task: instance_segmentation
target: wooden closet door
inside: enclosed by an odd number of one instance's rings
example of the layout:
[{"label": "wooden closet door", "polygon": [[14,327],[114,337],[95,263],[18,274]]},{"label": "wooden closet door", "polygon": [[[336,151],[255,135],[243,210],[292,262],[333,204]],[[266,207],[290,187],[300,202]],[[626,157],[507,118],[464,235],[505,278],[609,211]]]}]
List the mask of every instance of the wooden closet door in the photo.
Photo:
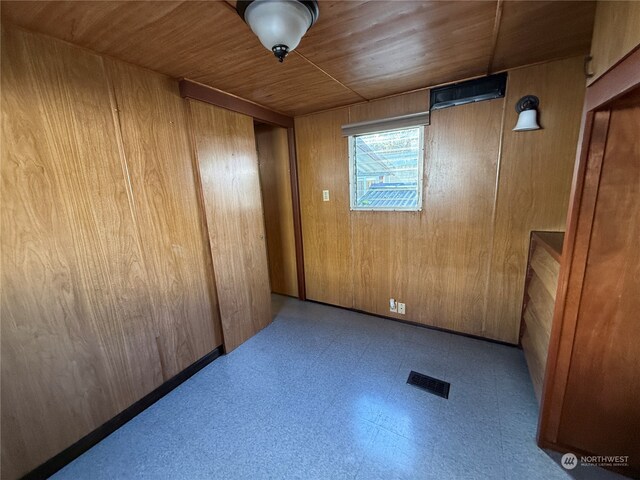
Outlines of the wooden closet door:
[{"label": "wooden closet door", "polygon": [[217,288],[225,350],[230,352],[270,323],[270,291],[263,214],[253,121],[251,117],[226,110],[200,102],[190,100],[189,105],[192,129],[201,180],[201,185]]},{"label": "wooden closet door", "polygon": [[637,246],[640,235],[640,104],[640,88],[612,106],[610,110],[596,113],[594,130],[600,123],[607,137],[592,136],[590,150],[601,152],[598,176],[595,182],[585,184],[583,198],[596,197],[593,213],[585,207],[586,215],[593,219],[591,230],[585,233],[586,257],[584,279],[580,285],[577,323],[558,435],[559,443],[587,452],[603,455],[629,455],[629,464],[637,471],[640,467],[640,444],[637,439],[637,433],[640,428],[640,372],[639,366],[640,310],[640,251]]}]

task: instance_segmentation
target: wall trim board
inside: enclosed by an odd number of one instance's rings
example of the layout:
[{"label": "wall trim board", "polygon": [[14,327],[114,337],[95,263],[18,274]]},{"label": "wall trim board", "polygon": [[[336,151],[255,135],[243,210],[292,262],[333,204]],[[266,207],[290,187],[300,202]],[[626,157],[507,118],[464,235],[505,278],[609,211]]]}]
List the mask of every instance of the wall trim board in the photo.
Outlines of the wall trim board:
[{"label": "wall trim board", "polygon": [[366,315],[392,321],[403,324],[441,332],[482,341],[490,343],[497,344],[509,347],[521,349],[520,345],[490,338],[466,333],[449,329],[420,323],[388,316],[373,313],[366,311],[323,302],[309,299],[306,300],[312,303],[328,306]]},{"label": "wall trim board", "polygon": [[295,242],[297,278],[298,284],[298,298],[301,300],[306,300],[303,241],[301,219],[300,196],[298,176],[298,169],[296,152],[295,131],[293,127],[287,129],[289,153],[290,173],[291,190],[293,209],[294,238]]},{"label": "wall trim board", "polygon": [[64,467],[138,415],[219,357],[224,354],[224,346],[220,345],[210,352],[168,380],[114,417],[103,424],[64,450],[22,477],[23,480],[45,479],[51,476]]},{"label": "wall trim board", "polygon": [[608,103],[613,101],[640,84],[640,46],[639,46],[617,63],[602,76],[600,77],[587,88],[585,96],[585,111],[589,111],[603,106]]},{"label": "wall trim board", "polygon": [[189,98],[203,102],[252,117],[257,120],[270,124],[286,128],[293,128],[294,123],[293,118],[260,105],[211,87],[198,83],[188,79],[181,79],[179,82],[180,95],[184,98]]}]

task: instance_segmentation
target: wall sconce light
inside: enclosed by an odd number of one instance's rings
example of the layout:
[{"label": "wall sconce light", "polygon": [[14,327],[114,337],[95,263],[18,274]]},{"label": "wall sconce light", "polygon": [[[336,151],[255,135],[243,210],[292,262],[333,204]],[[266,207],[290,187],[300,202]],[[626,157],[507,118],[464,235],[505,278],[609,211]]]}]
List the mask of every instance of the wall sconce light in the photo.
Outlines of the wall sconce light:
[{"label": "wall sconce light", "polygon": [[297,47],[303,36],[317,20],[319,15],[318,0],[238,0],[236,4],[237,13],[249,26],[258,37],[263,46],[274,53],[279,62],[283,62],[284,58]]},{"label": "wall sconce light", "polygon": [[537,121],[537,108],[539,104],[539,100],[538,97],[532,95],[528,95],[521,98],[517,103],[515,109],[519,115],[517,123],[513,131],[524,131],[541,129]]}]

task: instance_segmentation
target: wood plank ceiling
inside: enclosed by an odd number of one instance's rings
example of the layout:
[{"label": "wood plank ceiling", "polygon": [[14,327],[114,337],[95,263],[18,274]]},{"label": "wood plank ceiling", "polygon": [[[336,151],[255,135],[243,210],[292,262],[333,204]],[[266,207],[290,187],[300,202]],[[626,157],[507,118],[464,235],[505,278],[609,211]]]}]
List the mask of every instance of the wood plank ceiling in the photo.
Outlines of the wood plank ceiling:
[{"label": "wood plank ceiling", "polygon": [[320,19],[284,63],[279,64],[238,16],[231,2],[205,1],[1,1],[3,20],[178,78],[185,77],[252,101],[288,115],[297,115],[463,79],[534,63],[588,53],[596,2],[554,1],[525,2],[507,1],[394,1],[320,1]]}]

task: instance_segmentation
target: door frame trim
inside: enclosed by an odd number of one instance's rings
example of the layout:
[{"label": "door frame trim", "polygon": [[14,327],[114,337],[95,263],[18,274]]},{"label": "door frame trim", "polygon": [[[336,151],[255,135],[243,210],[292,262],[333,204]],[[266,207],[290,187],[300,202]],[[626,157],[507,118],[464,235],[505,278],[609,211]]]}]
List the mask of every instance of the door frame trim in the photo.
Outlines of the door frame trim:
[{"label": "door frame trim", "polygon": [[295,242],[296,268],[298,287],[298,298],[306,301],[306,292],[303,248],[302,225],[295,136],[294,118],[231,94],[191,80],[183,78],[179,82],[179,91],[182,98],[196,100],[252,117],[256,121],[282,127],[287,128],[290,176],[292,199],[294,238]]},{"label": "door frame trim", "polygon": [[567,452],[567,447],[557,442],[562,410],[564,404],[579,310],[579,306],[589,244],[591,227],[593,220],[602,163],[609,125],[610,113],[607,109],[615,100],[634,89],[640,87],[640,45],[586,89],[580,136],[568,211],[565,237],[544,381],[538,422],[537,441],[539,447]]}]

